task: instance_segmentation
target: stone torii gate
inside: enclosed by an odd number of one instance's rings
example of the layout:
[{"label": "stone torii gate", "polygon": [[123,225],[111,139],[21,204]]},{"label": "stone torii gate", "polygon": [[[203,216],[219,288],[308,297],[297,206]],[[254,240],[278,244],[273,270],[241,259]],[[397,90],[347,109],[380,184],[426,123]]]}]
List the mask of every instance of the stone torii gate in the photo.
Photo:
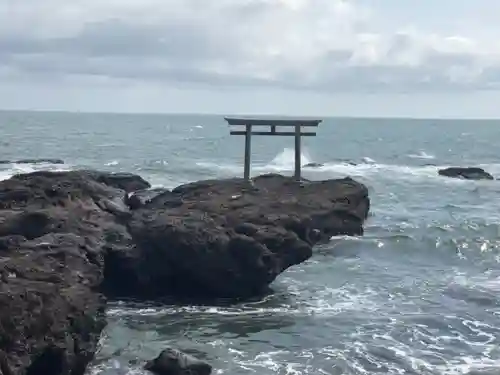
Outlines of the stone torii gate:
[{"label": "stone torii gate", "polygon": [[[250,178],[251,152],[251,135],[274,136],[291,136],[295,137],[295,171],[294,176],[297,181],[301,181],[301,136],[316,136],[316,130],[319,124],[323,120],[297,119],[255,119],[233,118],[224,117],[230,126],[237,126],[244,127],[244,130],[230,130],[231,135],[245,135],[244,174],[244,179],[248,181]],[[277,131],[276,127],[284,127],[289,128],[285,131]],[[259,127],[258,131],[252,131],[252,127]],[[307,128],[308,131],[303,131],[303,128]],[[269,126],[269,129],[264,128]]]}]

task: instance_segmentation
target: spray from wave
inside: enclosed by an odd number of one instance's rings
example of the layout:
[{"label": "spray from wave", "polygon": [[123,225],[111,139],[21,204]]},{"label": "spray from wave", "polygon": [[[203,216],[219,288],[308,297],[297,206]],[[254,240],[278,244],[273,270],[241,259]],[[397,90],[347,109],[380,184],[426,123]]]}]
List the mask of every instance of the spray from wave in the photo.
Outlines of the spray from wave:
[{"label": "spray from wave", "polygon": [[408,157],[410,158],[417,159],[421,159],[428,160],[435,159],[435,156],[427,153],[424,151],[422,150],[415,154],[409,154]]},{"label": "spray from wave", "polygon": [[[294,170],[295,162],[295,153],[294,149],[288,148],[284,148],[283,150],[267,163],[253,163],[251,167],[252,171],[263,172],[271,172],[290,171]],[[195,164],[200,167],[215,170],[221,170],[234,173],[235,174],[241,174],[243,167],[243,163],[222,163],[215,161],[200,161]],[[304,150],[301,154],[301,161],[302,165],[310,163],[313,160],[308,151]]]},{"label": "spray from wave", "polygon": [[[415,179],[431,179],[449,184],[471,182],[466,180],[445,178],[438,175],[438,169],[450,167],[452,165],[410,165],[392,164],[380,162],[366,156],[357,160],[338,160],[322,163],[312,168],[304,168],[303,172],[306,177],[319,178],[323,179],[350,176],[354,178],[359,178],[386,177],[390,179],[414,180]],[[294,170],[295,157],[294,150],[289,148],[285,148],[267,163],[253,163],[251,167],[251,171],[253,175],[264,173],[288,173]],[[194,164],[199,167],[226,175],[241,175],[243,171],[243,162],[237,162],[222,163],[219,161],[201,161]],[[477,165],[495,175],[500,173],[500,164]],[[301,155],[303,165],[316,161],[306,150]],[[429,158],[433,157],[431,154],[424,157]]]},{"label": "spray from wave", "polygon": [[[282,170],[290,170],[294,169],[295,163],[295,153],[294,149],[289,148],[285,148],[282,152],[275,156],[269,164],[264,167],[275,168]],[[308,151],[304,150],[301,154],[301,159],[302,165],[311,163],[312,159]]]},{"label": "spray from wave", "polygon": [[66,171],[71,170],[71,166],[66,164],[37,163],[28,163],[18,164],[15,163],[11,164],[7,164],[1,167],[0,168],[0,181],[8,179],[15,175],[19,174],[23,174],[30,173],[38,171]]}]

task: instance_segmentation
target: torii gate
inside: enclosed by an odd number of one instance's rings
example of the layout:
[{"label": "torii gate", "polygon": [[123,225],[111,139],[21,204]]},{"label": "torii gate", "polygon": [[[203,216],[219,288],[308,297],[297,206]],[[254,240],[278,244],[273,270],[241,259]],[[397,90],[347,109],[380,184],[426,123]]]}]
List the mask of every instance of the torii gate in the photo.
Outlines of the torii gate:
[{"label": "torii gate", "polygon": [[[301,181],[301,136],[316,136],[316,129],[322,120],[291,119],[283,120],[261,119],[230,118],[224,117],[230,126],[244,126],[246,130],[236,130],[230,131],[230,135],[245,135],[244,177],[247,182],[250,178],[251,152],[251,135],[276,136],[291,136],[295,137],[295,171],[294,176],[297,181]],[[276,126],[292,128],[295,131],[277,131]],[[263,127],[269,126],[269,129],[256,131],[252,131],[252,126],[258,126],[260,130]],[[305,127],[312,131],[303,132],[301,128]]]}]

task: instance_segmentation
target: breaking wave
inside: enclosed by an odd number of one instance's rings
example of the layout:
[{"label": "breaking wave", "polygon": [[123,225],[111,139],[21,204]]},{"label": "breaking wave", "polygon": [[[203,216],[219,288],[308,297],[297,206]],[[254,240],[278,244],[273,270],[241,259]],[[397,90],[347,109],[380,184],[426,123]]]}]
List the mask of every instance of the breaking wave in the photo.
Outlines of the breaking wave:
[{"label": "breaking wave", "polygon": [[435,156],[427,153],[425,151],[421,151],[415,154],[409,154],[408,157],[416,159],[424,159],[426,160],[435,159]]},{"label": "breaking wave", "polygon": [[62,164],[41,163],[29,164],[25,163],[21,164],[14,164],[10,164],[0,165],[0,181],[5,180],[17,174],[30,173],[43,170],[50,171],[67,171],[72,169],[72,165]]},{"label": "breaking wave", "polygon": [[[395,179],[433,179],[448,183],[463,183],[463,180],[446,178],[438,175],[438,170],[444,168],[455,166],[450,164],[432,165],[411,165],[395,164],[379,162],[369,157],[364,157],[357,160],[329,161],[313,167],[307,167],[302,169],[304,177],[320,178],[318,179],[350,176],[353,177],[378,177]],[[253,163],[251,167],[251,171],[253,175],[262,173],[281,172],[286,173],[293,172],[295,162],[293,149],[285,149],[268,162],[262,163]],[[195,162],[198,167],[214,171],[222,172],[226,174],[241,175],[243,168],[242,163],[222,163],[219,161],[199,161]],[[496,164],[482,164],[478,165],[494,175],[500,175],[500,163]],[[303,166],[312,162],[317,162],[307,153],[303,153],[301,157]]]}]

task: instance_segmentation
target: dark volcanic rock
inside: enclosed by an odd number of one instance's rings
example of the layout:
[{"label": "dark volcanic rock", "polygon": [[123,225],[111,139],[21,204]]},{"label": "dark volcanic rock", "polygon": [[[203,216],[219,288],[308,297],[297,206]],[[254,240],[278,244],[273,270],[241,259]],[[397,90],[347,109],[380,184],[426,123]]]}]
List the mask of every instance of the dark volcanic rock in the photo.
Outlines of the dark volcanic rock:
[{"label": "dark volcanic rock", "polygon": [[115,215],[99,208],[97,203],[123,196],[124,192],[97,182],[84,173],[74,172],[57,173],[37,172],[27,175],[19,175],[0,183],[0,359],[4,358],[0,368],[2,373],[38,375],[47,374],[67,375],[82,375],[89,361],[93,358],[99,336],[105,324],[105,301],[99,290],[102,283],[104,252],[109,241],[107,237],[115,225]]},{"label": "dark volcanic rock", "polygon": [[311,162],[312,163],[308,163],[302,166],[304,168],[316,168],[324,166],[324,164],[323,163]]},{"label": "dark volcanic rock", "polygon": [[475,167],[449,167],[451,168],[440,169],[438,172],[439,175],[448,177],[457,178],[469,179],[474,180],[493,180],[494,178],[492,175],[485,171],[481,168]]},{"label": "dark volcanic rock", "polygon": [[157,375],[210,375],[212,371],[212,366],[209,364],[190,355],[175,349],[168,348],[162,351],[158,357],[145,364],[145,369]]},{"label": "dark volcanic rock", "polygon": [[69,172],[38,172],[16,176],[0,183],[0,374],[27,375],[49,374],[64,375],[81,375],[93,355],[100,332],[104,325],[104,294],[141,298],[157,298],[171,295],[203,297],[245,297],[262,292],[284,270],[310,258],[313,244],[339,234],[360,235],[369,209],[367,188],[351,179],[299,183],[290,178],[274,174],[255,178],[251,184],[240,179],[203,181],[180,186],[172,191],[164,191],[143,200],[130,211],[128,194],[135,189],[142,191],[150,186],[140,176],[89,171]]},{"label": "dark volcanic rock", "polygon": [[95,290],[101,282],[100,266],[89,261],[85,254],[88,250],[83,238],[69,234],[50,234],[31,241],[23,240],[19,238],[2,238],[0,250],[0,357],[4,357],[2,372],[6,374],[62,374],[83,375],[88,362],[93,358],[101,331],[105,327],[104,298]]},{"label": "dark volcanic rock", "polygon": [[165,188],[156,188],[154,189],[139,190],[128,196],[126,202],[130,209],[134,210],[149,205],[153,202],[153,206],[159,206],[163,205],[167,207],[174,207],[182,205],[182,200],[178,195],[174,194],[169,190]]},{"label": "dark volcanic rock", "polygon": [[148,189],[152,186],[140,176],[129,173],[108,173],[93,171],[86,171],[91,177],[97,181],[109,186],[124,190],[125,192],[129,193],[144,189]]},{"label": "dark volcanic rock", "polygon": [[175,207],[166,207],[160,199],[156,206],[153,200],[147,207],[135,211],[128,225],[134,246],[109,252],[106,262],[108,288],[120,294],[131,293],[143,296],[157,297],[166,294],[167,288],[170,293],[211,295],[219,297],[239,297],[261,293],[283,271],[308,259],[312,254],[312,246],[319,241],[341,234],[361,235],[369,207],[368,191],[365,187],[350,178],[317,182],[296,183],[292,178],[275,175],[268,175],[254,178],[252,186],[241,179],[202,181],[178,187],[171,192],[182,199],[182,205]]}]

